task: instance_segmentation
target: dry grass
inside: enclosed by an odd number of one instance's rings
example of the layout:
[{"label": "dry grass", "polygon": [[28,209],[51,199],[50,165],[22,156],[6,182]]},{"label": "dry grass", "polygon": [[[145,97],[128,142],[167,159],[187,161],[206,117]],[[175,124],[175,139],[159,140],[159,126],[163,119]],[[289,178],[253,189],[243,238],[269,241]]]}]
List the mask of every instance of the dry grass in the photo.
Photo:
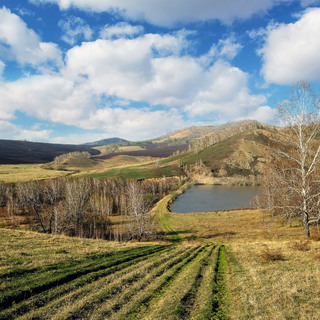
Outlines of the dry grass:
[{"label": "dry grass", "polygon": [[0,165],[0,180],[6,182],[4,183],[9,183],[24,182],[32,180],[39,180],[50,179],[67,175],[69,173],[62,171],[54,170],[50,170],[44,169],[42,164],[19,164],[17,165]]},{"label": "dry grass", "polygon": [[285,258],[283,254],[281,249],[279,248],[272,250],[267,246],[265,246],[258,256],[260,257],[262,261],[266,262],[273,261],[281,261],[285,260]]},{"label": "dry grass", "polygon": [[295,250],[303,251],[307,251],[311,250],[311,241],[309,240],[295,240],[297,241],[292,241],[289,243],[289,247]]},{"label": "dry grass", "polygon": [[301,226],[290,227],[278,221],[263,221],[261,212],[257,210],[237,210],[233,211],[184,214],[166,213],[165,217],[170,226],[175,230],[182,241],[225,244],[229,268],[227,276],[229,295],[230,313],[231,319],[259,319],[263,320],[284,319],[320,319],[320,270],[319,266],[320,256],[320,245],[318,232],[316,226],[311,229],[312,239],[308,240],[303,239],[303,230]]}]

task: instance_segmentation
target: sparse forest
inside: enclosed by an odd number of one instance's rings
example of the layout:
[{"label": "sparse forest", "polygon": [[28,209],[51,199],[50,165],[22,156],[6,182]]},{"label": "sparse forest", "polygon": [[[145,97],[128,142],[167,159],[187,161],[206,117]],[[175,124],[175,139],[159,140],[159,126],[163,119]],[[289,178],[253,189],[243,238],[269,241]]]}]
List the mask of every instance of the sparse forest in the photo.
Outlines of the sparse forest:
[{"label": "sparse forest", "polygon": [[[178,178],[168,178],[152,179],[141,181],[117,179],[108,179],[100,180],[88,178],[80,178],[74,179],[62,178],[43,181],[30,181],[13,185],[0,183],[0,204],[7,215],[7,225],[13,227],[17,226],[22,223],[27,224],[31,229],[45,233],[62,234],[79,237],[124,240],[136,239],[140,240],[155,233],[155,220],[148,214],[153,205],[171,190],[178,187],[182,181]],[[121,216],[121,221],[116,227],[112,225],[110,216]]]}]

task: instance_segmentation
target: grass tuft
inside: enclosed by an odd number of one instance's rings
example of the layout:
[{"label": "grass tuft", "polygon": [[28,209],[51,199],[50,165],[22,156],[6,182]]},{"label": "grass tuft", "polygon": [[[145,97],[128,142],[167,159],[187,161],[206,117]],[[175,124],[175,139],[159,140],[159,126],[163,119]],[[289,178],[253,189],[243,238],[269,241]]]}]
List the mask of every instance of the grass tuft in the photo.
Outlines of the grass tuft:
[{"label": "grass tuft", "polygon": [[281,249],[275,249],[271,250],[268,246],[265,245],[265,248],[260,252],[259,256],[261,260],[265,262],[274,261],[284,261],[285,259]]},{"label": "grass tuft", "polygon": [[289,243],[289,247],[295,250],[303,251],[307,251],[311,250],[311,241],[309,240],[299,240],[295,241],[290,241]]}]

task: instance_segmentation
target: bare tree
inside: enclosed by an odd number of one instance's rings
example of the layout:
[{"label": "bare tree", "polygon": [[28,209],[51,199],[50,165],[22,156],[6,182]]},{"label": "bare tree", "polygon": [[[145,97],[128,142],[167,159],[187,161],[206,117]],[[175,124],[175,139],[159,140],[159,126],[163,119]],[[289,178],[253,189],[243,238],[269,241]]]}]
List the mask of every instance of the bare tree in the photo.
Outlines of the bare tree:
[{"label": "bare tree", "polygon": [[42,185],[43,197],[45,202],[48,202],[49,206],[49,228],[48,233],[52,233],[53,228],[55,233],[57,233],[58,228],[57,224],[58,220],[57,214],[57,210],[55,210],[55,206],[57,202],[61,199],[63,191],[63,184],[60,180],[56,179],[52,179],[52,180],[45,181]]},{"label": "bare tree", "polygon": [[90,179],[83,178],[81,179],[74,179],[66,181],[65,194],[65,204],[69,220],[76,236],[82,236],[82,225],[85,211],[89,203],[89,199],[91,194],[91,183]]},{"label": "bare tree", "polygon": [[320,142],[317,137],[320,127],[320,107],[319,100],[314,93],[310,85],[305,82],[300,82],[293,89],[291,93],[290,98],[278,106],[280,120],[284,127],[280,132],[280,138],[277,156],[270,167],[270,176],[268,180],[264,182],[264,189],[268,198],[269,204],[275,214],[286,218],[290,223],[296,219],[301,219],[304,227],[304,235],[307,239],[310,235],[310,225],[320,221],[320,189],[319,185],[320,179],[319,171],[320,157]]},{"label": "bare tree", "polygon": [[7,198],[6,197],[6,190],[7,188],[4,182],[0,181],[0,206],[4,206],[6,203]]},{"label": "bare tree", "polygon": [[40,225],[43,232],[47,233],[47,230],[44,219],[43,212],[43,207],[41,187],[40,182],[36,181],[29,181],[29,182],[17,184],[16,188],[17,190],[17,195],[21,206],[28,207],[31,212],[34,216]]},{"label": "bare tree", "polygon": [[127,186],[126,190],[127,204],[127,211],[129,218],[129,233],[131,238],[136,238],[140,241],[142,237],[153,232],[153,221],[149,214],[150,205],[146,199],[145,194],[139,182],[135,181],[130,181]]}]

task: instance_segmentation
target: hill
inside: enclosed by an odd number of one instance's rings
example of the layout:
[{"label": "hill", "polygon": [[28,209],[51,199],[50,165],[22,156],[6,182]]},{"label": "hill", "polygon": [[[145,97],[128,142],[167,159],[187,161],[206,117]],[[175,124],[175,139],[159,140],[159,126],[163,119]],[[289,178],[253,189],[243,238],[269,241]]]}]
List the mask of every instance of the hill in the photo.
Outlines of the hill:
[{"label": "hill", "polygon": [[190,141],[201,137],[215,131],[217,127],[213,126],[195,126],[187,128],[179,129],[159,137],[152,140],[154,142],[162,143],[164,142],[186,144],[190,142]]},{"label": "hill", "polygon": [[[138,179],[148,178],[162,176],[186,175],[193,180],[203,183],[222,183],[251,184],[258,183],[264,163],[271,156],[272,148],[277,140],[278,128],[254,121],[242,121],[216,127],[214,132],[193,140],[190,142],[189,147],[184,149],[172,156],[143,165],[113,169],[108,169],[107,171],[95,174],[95,177],[109,177],[114,176],[126,178],[127,177]],[[98,157],[106,159],[113,156],[111,154]],[[162,155],[158,153],[159,158]]]},{"label": "hill", "polygon": [[88,151],[91,155],[96,155],[100,154],[100,151],[94,149],[89,146],[81,145],[76,145],[43,143],[23,141],[9,140],[0,140],[0,164],[17,164],[40,163],[46,163],[52,161],[57,156],[67,153],[77,151]]},{"label": "hill", "polygon": [[114,138],[110,138],[99,140],[97,141],[84,143],[83,145],[87,146],[96,147],[107,145],[111,144],[125,142],[129,142],[126,140],[121,138],[115,137]]},{"label": "hill", "polygon": [[220,125],[214,126],[194,126],[187,128],[179,129],[174,131],[152,140],[154,142],[166,142],[172,144],[172,143],[177,144],[187,144],[197,139],[209,136],[218,134],[223,131],[228,130],[234,130],[234,128],[253,125],[251,126],[256,126],[259,122],[252,120],[239,120],[241,121],[236,121]]}]

